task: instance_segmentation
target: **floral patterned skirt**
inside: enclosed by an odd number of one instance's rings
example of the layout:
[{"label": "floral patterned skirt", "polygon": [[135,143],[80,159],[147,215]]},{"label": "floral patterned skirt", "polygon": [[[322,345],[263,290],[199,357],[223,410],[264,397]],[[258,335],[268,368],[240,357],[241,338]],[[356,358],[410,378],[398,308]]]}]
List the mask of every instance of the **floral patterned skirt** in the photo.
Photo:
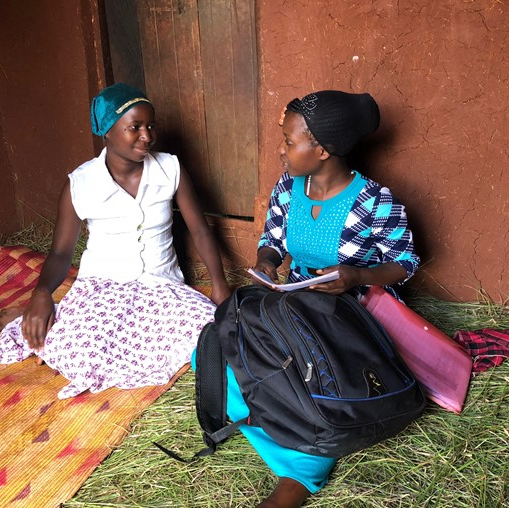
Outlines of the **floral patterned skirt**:
[{"label": "floral patterned skirt", "polygon": [[[37,353],[49,367],[53,368],[71,382],[59,392],[59,398],[72,397],[88,389],[92,392],[98,392],[113,386],[124,389],[166,384],[170,379],[190,358],[201,330],[206,323],[213,320],[215,305],[205,296],[186,285],[170,282],[150,287],[137,281],[124,284],[96,278],[77,279],[72,288],[57,307],[55,322],[47,336],[43,350]],[[22,360],[35,353],[21,335],[21,317],[7,325],[0,333],[0,363],[5,364]]]}]

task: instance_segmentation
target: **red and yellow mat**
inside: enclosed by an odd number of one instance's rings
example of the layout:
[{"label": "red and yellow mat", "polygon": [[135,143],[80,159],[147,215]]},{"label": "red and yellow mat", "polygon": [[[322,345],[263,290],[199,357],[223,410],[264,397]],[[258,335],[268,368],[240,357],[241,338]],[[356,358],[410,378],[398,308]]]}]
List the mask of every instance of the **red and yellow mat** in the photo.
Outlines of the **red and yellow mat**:
[{"label": "red and yellow mat", "polygon": [[[56,395],[68,381],[45,365],[37,366],[34,357],[19,363],[0,367],[0,508],[36,507],[53,508],[71,498],[98,465],[129,432],[129,425],[137,416],[170,387],[190,366],[185,366],[164,386],[125,390],[112,388],[96,394],[84,393],[71,399],[59,400]],[[0,247],[0,309],[26,303],[36,282],[44,256],[25,247]],[[68,277],[55,293],[55,300],[59,301],[71,286],[77,271],[73,268]]]}]

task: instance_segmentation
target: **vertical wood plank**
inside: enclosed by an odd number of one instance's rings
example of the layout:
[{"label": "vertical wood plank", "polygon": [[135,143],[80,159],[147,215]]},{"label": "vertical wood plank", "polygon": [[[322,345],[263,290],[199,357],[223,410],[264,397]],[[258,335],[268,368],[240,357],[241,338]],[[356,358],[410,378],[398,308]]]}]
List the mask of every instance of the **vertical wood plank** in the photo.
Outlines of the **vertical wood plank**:
[{"label": "vertical wood plank", "polygon": [[175,153],[190,173],[200,195],[205,195],[210,176],[204,114],[199,42],[199,32],[196,0],[181,1],[173,0],[151,0],[138,3],[138,15],[140,22],[144,61],[144,68],[148,94],[154,102],[157,112],[159,140],[157,145],[158,149]]},{"label": "vertical wood plank", "polygon": [[254,197],[257,191],[258,157],[256,102],[257,85],[256,72],[257,67],[254,16],[254,8],[250,0],[139,0],[137,4],[146,88],[157,109],[160,139],[156,148],[177,154],[188,170],[207,211],[223,214],[253,217]]},{"label": "vertical wood plank", "polygon": [[255,70],[257,62],[254,56],[254,15],[252,3],[244,0],[198,0],[203,70],[207,135],[209,142],[209,154],[212,168],[217,179],[215,191],[221,193],[224,206],[230,214],[253,216],[254,197],[257,189],[257,145],[256,101],[257,83]]},{"label": "vertical wood plank", "polygon": [[139,30],[136,6],[136,0],[104,0],[104,4],[106,15],[110,53],[113,77],[115,82],[122,82],[130,84],[145,91],[145,86]]}]

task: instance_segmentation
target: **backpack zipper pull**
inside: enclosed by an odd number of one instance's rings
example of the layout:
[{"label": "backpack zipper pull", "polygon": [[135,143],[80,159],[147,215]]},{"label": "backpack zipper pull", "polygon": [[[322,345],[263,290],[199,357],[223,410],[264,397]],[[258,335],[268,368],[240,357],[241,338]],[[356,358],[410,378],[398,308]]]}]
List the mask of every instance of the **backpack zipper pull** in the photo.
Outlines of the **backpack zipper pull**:
[{"label": "backpack zipper pull", "polygon": [[309,362],[305,365],[307,365],[307,369],[305,378],[305,382],[309,382],[310,381],[312,377],[313,365],[311,362]]},{"label": "backpack zipper pull", "polygon": [[293,361],[293,357],[292,356],[288,356],[286,360],[283,362],[282,367],[283,369],[287,369],[287,368],[291,363]]}]

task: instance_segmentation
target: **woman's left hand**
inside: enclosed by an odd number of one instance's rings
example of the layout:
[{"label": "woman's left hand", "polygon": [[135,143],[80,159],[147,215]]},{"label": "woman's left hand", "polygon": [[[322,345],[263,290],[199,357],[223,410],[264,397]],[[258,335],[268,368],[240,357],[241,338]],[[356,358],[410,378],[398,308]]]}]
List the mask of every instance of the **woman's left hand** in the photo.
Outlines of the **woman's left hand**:
[{"label": "woman's left hand", "polygon": [[407,276],[407,271],[403,266],[395,262],[390,262],[371,267],[357,267],[346,265],[337,265],[317,270],[317,276],[337,270],[340,277],[336,280],[322,284],[311,285],[309,289],[338,295],[344,293],[356,286],[361,285],[391,286],[404,281]]},{"label": "woman's left hand", "polygon": [[317,275],[321,275],[332,272],[337,270],[339,274],[339,278],[335,280],[321,284],[311,285],[310,289],[337,295],[344,293],[361,283],[361,268],[345,265],[337,265],[332,267],[328,267],[324,269],[317,270]]}]

